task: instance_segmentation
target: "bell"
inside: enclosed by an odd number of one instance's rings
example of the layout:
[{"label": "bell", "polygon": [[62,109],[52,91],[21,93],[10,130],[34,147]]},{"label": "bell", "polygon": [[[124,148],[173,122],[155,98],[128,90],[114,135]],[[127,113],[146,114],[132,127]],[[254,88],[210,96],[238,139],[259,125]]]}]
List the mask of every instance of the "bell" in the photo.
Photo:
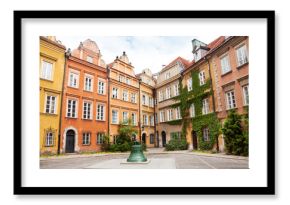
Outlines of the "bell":
[{"label": "bell", "polygon": [[133,146],[132,144],[132,147],[130,155],[128,159],[127,158],[127,162],[146,162],[147,160],[148,159],[144,156],[143,152],[142,145],[138,144],[134,144]]}]

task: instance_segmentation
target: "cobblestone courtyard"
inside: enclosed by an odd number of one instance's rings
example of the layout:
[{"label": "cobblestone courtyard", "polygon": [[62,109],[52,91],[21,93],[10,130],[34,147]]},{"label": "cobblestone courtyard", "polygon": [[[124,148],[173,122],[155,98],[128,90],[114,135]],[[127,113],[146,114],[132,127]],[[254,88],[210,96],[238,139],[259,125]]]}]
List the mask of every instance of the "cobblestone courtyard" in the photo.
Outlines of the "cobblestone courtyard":
[{"label": "cobblestone courtyard", "polygon": [[[209,155],[211,154],[206,155],[198,154],[190,152],[178,152],[174,153],[170,152],[153,152],[155,150],[145,153],[146,157],[152,161],[151,163],[158,161],[159,165],[151,168],[163,168],[162,165],[163,161],[165,163],[169,160],[173,161],[173,165],[169,168],[184,169],[245,169],[249,168],[248,158],[244,157],[230,156],[217,154]],[[40,169],[71,169],[94,168],[108,168],[108,163],[115,163],[127,159],[130,153],[121,153],[119,154],[107,154],[85,155],[72,155],[60,157],[45,158],[41,158],[40,163]],[[116,168],[125,168],[123,167],[118,167],[120,163],[110,166]],[[137,168],[144,167],[144,165],[133,165]],[[106,166],[102,167],[103,164],[106,164]]]}]

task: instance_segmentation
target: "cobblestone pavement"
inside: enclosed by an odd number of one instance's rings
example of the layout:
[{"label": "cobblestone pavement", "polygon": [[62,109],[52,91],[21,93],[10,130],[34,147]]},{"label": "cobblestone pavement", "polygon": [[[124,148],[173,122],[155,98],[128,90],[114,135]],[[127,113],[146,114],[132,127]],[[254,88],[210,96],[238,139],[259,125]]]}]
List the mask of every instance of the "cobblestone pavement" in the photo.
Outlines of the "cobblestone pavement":
[{"label": "cobblestone pavement", "polygon": [[[207,155],[203,155],[192,153],[187,152],[173,153],[162,153],[148,152],[145,154],[148,159],[161,159],[170,158],[175,160],[175,165],[177,169],[246,169],[249,167],[248,158],[243,158],[223,156]],[[40,169],[74,169],[85,168],[104,161],[114,159],[125,159],[129,157],[129,153],[121,153],[119,154],[112,154],[96,155],[78,156],[78,155],[66,157],[50,158],[40,159]]]}]

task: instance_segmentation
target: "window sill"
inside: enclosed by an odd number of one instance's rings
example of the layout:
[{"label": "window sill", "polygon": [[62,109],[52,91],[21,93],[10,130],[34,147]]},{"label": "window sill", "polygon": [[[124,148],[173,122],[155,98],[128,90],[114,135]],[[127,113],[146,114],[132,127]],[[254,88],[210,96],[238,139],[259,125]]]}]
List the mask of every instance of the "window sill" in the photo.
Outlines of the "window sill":
[{"label": "window sill", "polygon": [[82,144],[82,146],[90,146],[92,144]]},{"label": "window sill", "polygon": [[103,93],[98,93],[98,95],[106,96],[105,95],[107,94]]},{"label": "window sill", "polygon": [[221,74],[221,77],[223,77],[233,72],[232,71],[232,70],[229,71],[225,73]]},{"label": "window sill", "polygon": [[79,87],[74,87],[69,85],[67,86],[68,88],[77,89],[78,91]]},{"label": "window sill", "polygon": [[55,82],[53,80],[40,77],[41,80],[46,81],[51,83]]},{"label": "window sill", "polygon": [[244,67],[250,63],[248,62],[245,63],[236,67],[237,70],[239,70],[243,68]]},{"label": "window sill", "polygon": [[55,117],[58,116],[58,114],[52,113],[47,113],[43,112],[41,113],[42,115],[55,116]]},{"label": "window sill", "polygon": [[76,117],[70,117],[66,116],[65,118],[70,119],[79,119]]},{"label": "window sill", "polygon": [[93,91],[91,90],[83,90],[83,91],[91,93],[93,93]]},{"label": "window sill", "polygon": [[105,122],[105,120],[96,119],[96,121],[103,122]]},{"label": "window sill", "polygon": [[50,147],[54,147],[56,145],[44,145],[44,147],[49,148]]},{"label": "window sill", "polygon": [[88,121],[92,121],[94,119],[88,119],[82,118],[82,120]]}]

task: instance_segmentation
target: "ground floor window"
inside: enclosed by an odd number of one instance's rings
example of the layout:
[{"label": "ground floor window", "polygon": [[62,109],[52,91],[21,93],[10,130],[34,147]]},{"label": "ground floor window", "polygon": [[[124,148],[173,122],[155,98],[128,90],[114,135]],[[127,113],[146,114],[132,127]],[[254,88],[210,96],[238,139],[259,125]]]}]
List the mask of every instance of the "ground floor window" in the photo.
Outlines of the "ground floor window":
[{"label": "ground floor window", "polygon": [[90,140],[91,134],[89,133],[83,133],[82,144],[85,145],[90,145]]},{"label": "ground floor window", "polygon": [[171,132],[170,134],[170,138],[171,140],[176,139],[180,139],[181,137],[181,132]]},{"label": "ground floor window", "polygon": [[48,131],[46,134],[45,139],[45,146],[54,146],[54,133],[52,131]]},{"label": "ground floor window", "polygon": [[209,141],[210,140],[209,137],[209,129],[208,128],[204,128],[203,131],[203,137],[204,141]]},{"label": "ground floor window", "polygon": [[97,144],[103,144],[104,142],[104,133],[97,133]]},{"label": "ground floor window", "polygon": [[154,144],[154,134],[150,134],[150,144]]},{"label": "ground floor window", "polygon": [[113,138],[113,144],[116,144],[118,136],[119,135],[114,135]]}]

